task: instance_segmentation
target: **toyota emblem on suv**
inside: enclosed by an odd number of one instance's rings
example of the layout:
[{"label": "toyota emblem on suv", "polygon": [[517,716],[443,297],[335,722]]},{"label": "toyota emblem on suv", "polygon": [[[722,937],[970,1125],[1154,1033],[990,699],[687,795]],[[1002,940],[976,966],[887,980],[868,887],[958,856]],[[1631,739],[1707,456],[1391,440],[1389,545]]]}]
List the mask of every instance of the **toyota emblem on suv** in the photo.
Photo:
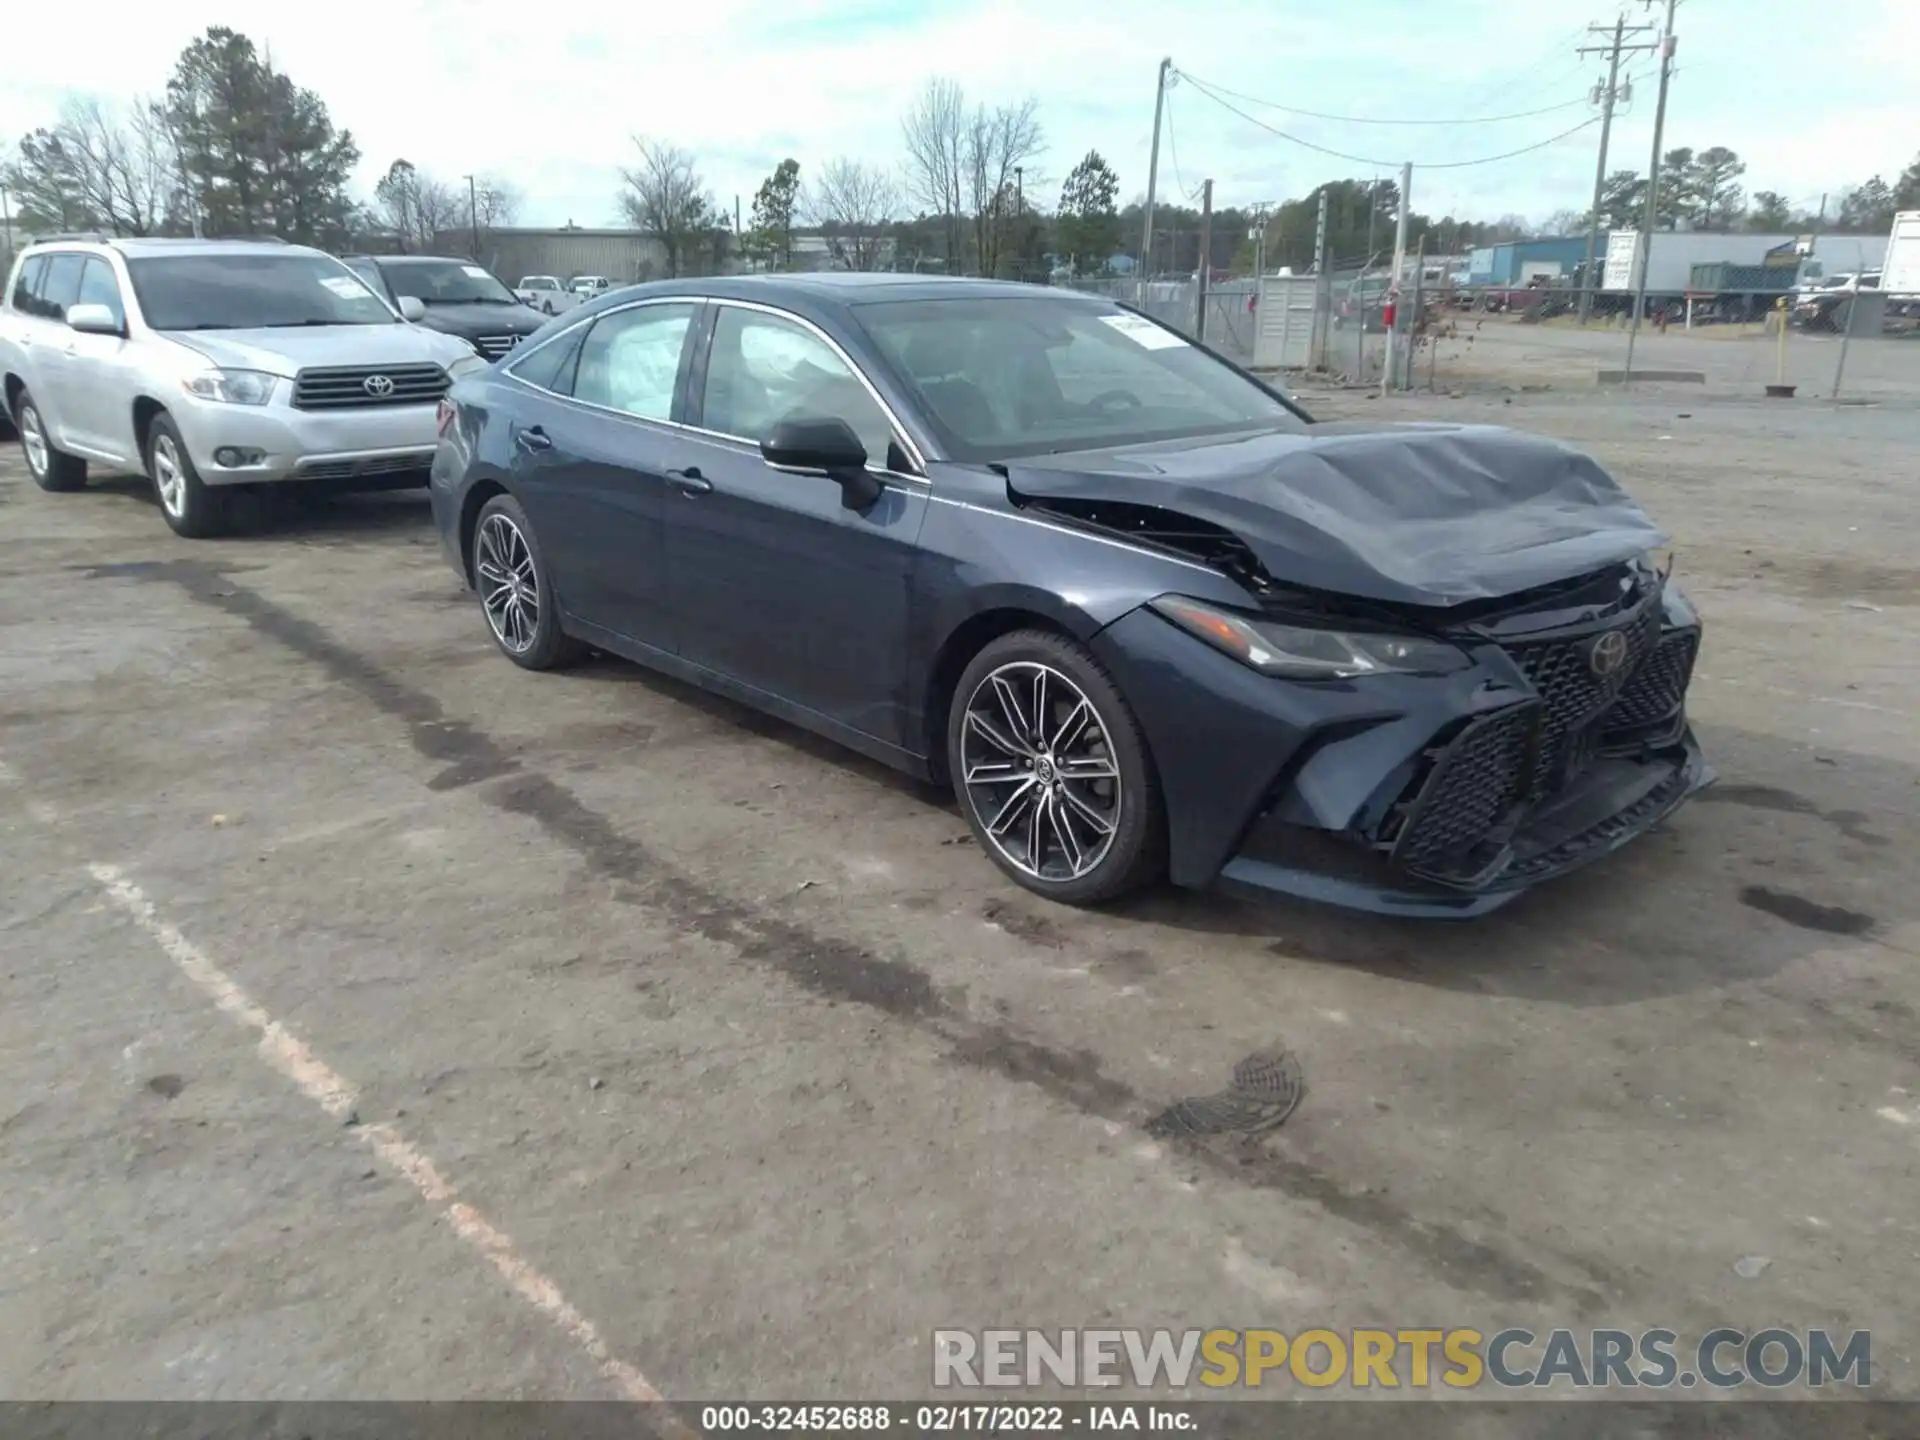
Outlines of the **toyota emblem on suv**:
[{"label": "toyota emblem on suv", "polygon": [[362,387],[369,396],[377,398],[385,398],[394,391],[394,381],[383,373],[366,376],[362,383]]},{"label": "toyota emblem on suv", "polygon": [[1602,678],[1609,677],[1619,670],[1626,660],[1629,647],[1627,636],[1623,631],[1615,630],[1603,634],[1595,640],[1589,653],[1589,664],[1594,676]]}]

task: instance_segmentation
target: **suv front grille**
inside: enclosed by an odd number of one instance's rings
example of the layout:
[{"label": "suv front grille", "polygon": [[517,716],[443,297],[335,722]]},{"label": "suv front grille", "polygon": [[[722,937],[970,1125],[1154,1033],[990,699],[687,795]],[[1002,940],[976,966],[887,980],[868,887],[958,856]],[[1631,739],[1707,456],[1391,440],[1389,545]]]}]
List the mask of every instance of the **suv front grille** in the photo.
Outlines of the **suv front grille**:
[{"label": "suv front grille", "polygon": [[520,341],[522,337],[516,334],[480,336],[474,342],[479,351],[489,360],[497,360],[512,350]]},{"label": "suv front grille", "polygon": [[293,407],[306,410],[331,410],[355,408],[384,408],[435,403],[446,393],[451,380],[439,365],[423,363],[404,363],[386,366],[350,366],[311,368],[300,371],[294,382]]},{"label": "suv front grille", "polygon": [[1498,856],[1497,845],[1491,854],[1482,853],[1483,845],[1524,797],[1522,781],[1541,708],[1525,702],[1468,722],[1434,757],[1424,777],[1413,782],[1402,810],[1403,821],[1393,843],[1392,860],[1418,872],[1462,879]]}]

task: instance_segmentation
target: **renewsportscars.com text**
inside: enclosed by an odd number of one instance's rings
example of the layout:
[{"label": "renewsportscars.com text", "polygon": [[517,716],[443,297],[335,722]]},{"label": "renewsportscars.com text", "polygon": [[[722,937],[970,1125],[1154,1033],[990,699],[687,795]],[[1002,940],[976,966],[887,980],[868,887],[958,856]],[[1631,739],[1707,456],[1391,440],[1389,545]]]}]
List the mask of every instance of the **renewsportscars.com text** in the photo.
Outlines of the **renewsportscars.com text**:
[{"label": "renewsportscars.com text", "polygon": [[1557,1329],[1541,1334],[1516,1327],[1488,1333],[1468,1328],[1311,1328],[1290,1334],[1276,1330],[939,1330],[933,1336],[933,1384],[940,1388],[1003,1388],[1056,1384],[1072,1387],[1131,1386],[1137,1389],[1331,1387],[1364,1389],[1431,1388],[1664,1389],[1871,1385],[1871,1333],[1769,1328],[1749,1332],[1727,1326],[1686,1341],[1676,1330]]}]

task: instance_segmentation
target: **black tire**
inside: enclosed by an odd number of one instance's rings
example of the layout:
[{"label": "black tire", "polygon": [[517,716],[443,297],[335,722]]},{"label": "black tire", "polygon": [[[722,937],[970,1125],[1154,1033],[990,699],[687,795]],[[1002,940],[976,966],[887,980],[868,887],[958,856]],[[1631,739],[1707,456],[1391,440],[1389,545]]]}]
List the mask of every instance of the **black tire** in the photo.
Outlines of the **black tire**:
[{"label": "black tire", "polygon": [[155,487],[155,499],[166,522],[176,534],[189,539],[211,538],[226,532],[231,514],[230,495],[218,487],[208,486],[199,476],[184,441],[171,417],[163,412],[155,416],[149,427],[146,450],[147,472]]},{"label": "black tire", "polygon": [[[1116,899],[1157,880],[1164,870],[1166,825],[1161,787],[1138,720],[1111,678],[1082,645],[1049,631],[1023,630],[1004,635],[985,646],[966,668],[957,685],[947,727],[947,757],[956,797],[979,846],[1015,882],[1043,898],[1070,905],[1096,905]],[[969,785],[970,708],[994,698],[993,678],[998,674],[1016,687],[1041,667],[1066,680],[1079,696],[1048,693],[1040,704],[1048,713],[1040,731],[1053,731],[1024,772],[1011,760],[1005,779]],[[1041,840],[1040,865],[1031,867],[1032,844],[1004,844],[989,829],[1018,803],[1015,788],[1030,792],[1036,781],[1053,792],[1058,815],[1080,826],[1082,837],[1099,833],[1087,828],[1088,805],[1111,818],[1111,836],[1087,867],[1074,874],[1068,839],[1056,828]],[[1102,738],[1083,759],[1068,755],[1072,745],[1056,743],[1069,727],[1066,717],[1081,699],[1088,705]],[[1075,780],[1074,769],[1097,763],[1104,754],[1117,778],[1109,812],[1101,778]],[[984,732],[972,733],[976,757],[1009,754],[1004,746],[984,742]],[[1040,825],[1030,805],[1011,826]],[[1001,807],[990,817],[979,813],[985,805]],[[1051,867],[1047,849],[1054,849],[1060,866]],[[1069,873],[1046,874],[1052,867]]]},{"label": "black tire", "polygon": [[[30,392],[23,388],[19,393],[13,414],[30,474],[41,490],[52,492],[73,492],[83,488],[87,480],[87,461],[59,451],[48,436],[44,420]],[[34,442],[30,437],[38,437],[41,459],[36,463]]]},{"label": "black tire", "polygon": [[[476,518],[469,561],[488,630],[498,648],[517,665],[533,671],[559,668],[578,660],[588,647],[564,631],[549,571],[533,529],[520,504],[510,495],[500,494],[487,501]],[[496,572],[520,579],[510,596],[500,597],[500,581],[489,578]],[[527,613],[530,598],[532,614]]]}]

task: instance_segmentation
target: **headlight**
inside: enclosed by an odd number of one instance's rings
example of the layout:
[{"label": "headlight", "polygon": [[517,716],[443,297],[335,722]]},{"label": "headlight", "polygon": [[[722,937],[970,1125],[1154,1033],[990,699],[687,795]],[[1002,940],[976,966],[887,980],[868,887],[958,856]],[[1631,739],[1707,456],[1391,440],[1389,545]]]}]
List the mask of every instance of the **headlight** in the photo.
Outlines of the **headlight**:
[{"label": "headlight", "polygon": [[1308,628],[1243,615],[1179,596],[1164,596],[1150,603],[1155,611],[1182,628],[1264,674],[1296,679],[1336,679],[1376,673],[1443,674],[1467,668],[1472,662],[1462,650],[1450,644],[1419,637]]},{"label": "headlight", "polygon": [[182,383],[185,390],[198,398],[241,405],[266,405],[270,400],[278,377],[264,372],[236,369],[213,369],[189,376]]},{"label": "headlight", "polygon": [[447,372],[451,380],[457,380],[463,377],[489,368],[490,362],[476,351],[476,353],[457,358],[447,365]]}]

